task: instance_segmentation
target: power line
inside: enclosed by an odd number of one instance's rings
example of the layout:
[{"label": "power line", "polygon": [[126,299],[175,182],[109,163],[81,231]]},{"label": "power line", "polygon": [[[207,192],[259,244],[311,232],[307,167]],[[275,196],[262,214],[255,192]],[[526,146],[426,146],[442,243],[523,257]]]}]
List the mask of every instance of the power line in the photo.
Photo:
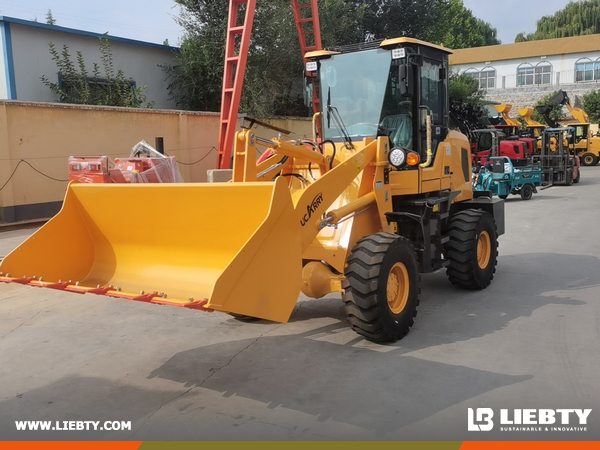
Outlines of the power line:
[{"label": "power line", "polygon": [[41,175],[54,181],[61,182],[68,182],[69,180],[58,179],[44,173],[39,170],[32,165],[27,161],[23,159],[20,159],[13,171],[7,180],[2,186],[0,190],[1,191],[5,188],[14,176],[17,171],[17,170],[22,163],[26,164],[33,169],[33,170]]}]

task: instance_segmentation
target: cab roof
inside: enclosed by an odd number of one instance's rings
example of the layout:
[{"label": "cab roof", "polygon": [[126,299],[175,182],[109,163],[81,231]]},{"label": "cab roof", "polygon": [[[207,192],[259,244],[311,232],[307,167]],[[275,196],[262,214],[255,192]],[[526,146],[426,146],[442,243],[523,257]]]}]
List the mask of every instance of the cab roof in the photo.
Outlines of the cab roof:
[{"label": "cab roof", "polygon": [[449,54],[453,54],[452,50],[445,47],[436,45],[431,43],[413,38],[407,37],[398,37],[400,38],[387,39],[381,42],[380,47],[385,47],[402,44],[414,44],[429,47],[433,49],[439,50]]},{"label": "cab roof", "polygon": [[450,54],[453,52],[450,49],[413,38],[407,37],[398,37],[400,38],[387,39],[373,42],[356,44],[340,47],[339,51],[321,50],[308,52],[303,56],[307,59],[313,59],[311,58],[322,59],[348,52],[348,53],[376,48],[385,48],[405,44],[413,44],[427,47]]}]

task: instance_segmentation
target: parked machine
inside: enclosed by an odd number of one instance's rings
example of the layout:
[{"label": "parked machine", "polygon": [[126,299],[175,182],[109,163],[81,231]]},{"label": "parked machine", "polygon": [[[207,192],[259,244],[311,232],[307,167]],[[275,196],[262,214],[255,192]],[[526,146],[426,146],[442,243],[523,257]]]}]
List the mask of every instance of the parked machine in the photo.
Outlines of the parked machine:
[{"label": "parked machine", "polygon": [[571,127],[564,128],[549,128],[544,131],[542,137],[542,147],[540,153],[534,156],[534,162],[539,163],[542,168],[543,185],[558,185],[560,184],[569,186],[580,181],[581,177],[579,157],[572,152],[575,136],[575,129]]},{"label": "parked machine", "polygon": [[518,110],[519,115],[523,117],[526,123],[527,127],[528,134],[531,138],[539,139],[539,148],[541,148],[541,136],[543,131],[547,126],[539,122],[532,119],[532,115],[535,109],[532,108],[523,108]]},{"label": "parked machine", "polygon": [[[592,166],[598,164],[600,157],[600,137],[591,135],[588,115],[580,108],[573,107],[567,94],[565,91],[559,90],[557,94],[549,100],[551,103],[558,104],[566,107],[571,114],[578,122],[566,126],[574,128],[574,138],[571,147],[572,153],[580,158],[582,166]],[[536,108],[543,116],[550,127],[558,129],[561,125],[549,118],[550,106],[540,106]]]},{"label": "parked machine", "polygon": [[493,105],[496,110],[501,114],[504,124],[495,125],[495,128],[502,131],[505,135],[510,136],[520,136],[521,124],[519,121],[510,117],[509,114],[512,109],[512,104],[501,104],[499,105]]},{"label": "parked machine", "polygon": [[[287,141],[282,138],[267,140],[256,135],[251,123],[236,134],[233,151],[233,182],[205,184],[69,184],[62,211],[1,261],[2,281],[206,310],[215,310],[282,322],[288,321],[301,291],[314,298],[341,292],[350,326],[358,333],[373,341],[392,341],[402,338],[413,324],[419,302],[420,275],[444,268],[451,283],[465,289],[485,289],[494,277],[497,258],[498,236],[504,233],[504,201],[472,190],[469,142],[463,134],[448,129],[448,49],[405,37],[386,40],[362,51],[317,51],[308,53],[307,72],[319,81],[323,114],[313,118],[322,122],[322,140]],[[139,199],[151,199],[156,226],[140,225],[148,213],[148,203]],[[274,155],[256,165],[257,147],[270,148]]]},{"label": "parked machine", "polygon": [[533,193],[537,193],[537,188],[542,182],[542,171],[540,165],[532,163],[534,148],[530,140],[524,140],[504,139],[504,134],[496,130],[490,129],[478,130],[479,135],[480,147],[488,149],[477,154],[479,158],[474,168],[473,188],[477,191],[489,191],[505,200],[510,194],[521,196],[524,201],[532,198]]},{"label": "parked machine", "polygon": [[483,166],[491,156],[505,156],[513,160],[527,161],[527,158],[531,156],[536,148],[536,140],[529,138],[520,138],[513,136],[507,138],[504,133],[496,129],[481,129],[472,131],[477,137],[477,151],[472,153],[472,163],[476,166]]},{"label": "parked machine", "polygon": [[502,199],[506,199],[511,194],[516,195],[520,195],[523,200],[530,200],[535,192],[537,194],[537,187],[542,186],[542,173],[541,166],[532,164],[525,166],[515,167],[509,157],[491,157],[489,161],[476,175],[474,182],[474,189],[480,191],[490,191]]}]

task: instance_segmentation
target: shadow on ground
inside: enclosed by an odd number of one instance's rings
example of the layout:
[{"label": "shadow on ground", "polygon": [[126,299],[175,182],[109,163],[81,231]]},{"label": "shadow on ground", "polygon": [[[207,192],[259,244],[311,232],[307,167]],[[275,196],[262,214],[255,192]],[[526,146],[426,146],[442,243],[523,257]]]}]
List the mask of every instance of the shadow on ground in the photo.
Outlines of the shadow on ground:
[{"label": "shadow on ground", "polygon": [[[512,376],[418,359],[404,354],[418,349],[481,337],[503,329],[515,318],[530,316],[537,309],[553,304],[577,307],[586,303],[579,300],[548,295],[551,291],[596,286],[600,280],[600,260],[592,257],[546,254],[504,256],[492,285],[484,291],[463,291],[450,285],[443,274],[434,274],[423,278],[421,312],[416,326],[404,340],[387,346],[371,344],[356,347],[364,340],[348,331],[340,300],[325,299],[303,302],[298,306],[292,321],[298,323],[325,318],[336,319],[331,324],[294,335],[276,336],[263,335],[260,339],[204,346],[178,353],[150,374],[150,378],[158,377],[180,383],[189,388],[200,386],[220,392],[225,397],[236,395],[260,401],[272,408],[281,406],[318,416],[321,421],[330,419],[381,432],[392,430],[417,422],[451,406],[494,389],[531,379],[531,375]],[[216,366],[214,362],[242,347],[224,366]],[[208,378],[201,376],[208,371],[213,372]]]},{"label": "shadow on ground", "polygon": [[[494,390],[533,379],[531,374],[510,375],[422,359],[406,354],[415,350],[479,338],[501,331],[517,318],[529,317],[540,308],[562,305],[575,308],[586,303],[569,295],[582,289],[597,288],[600,283],[600,259],[592,257],[538,253],[502,257],[493,284],[485,291],[464,291],[450,285],[443,273],[423,276],[421,308],[414,328],[404,340],[388,345],[376,345],[365,341],[347,328],[341,300],[329,298],[299,302],[290,323],[279,327],[265,326],[265,322],[241,323],[232,318],[220,323],[219,327],[256,327],[258,337],[198,346],[175,354],[148,375],[148,379],[168,380],[175,384],[167,391],[160,382],[154,389],[129,386],[106,379],[73,376],[1,401],[0,406],[2,427],[12,425],[12,420],[129,420],[147,423],[149,431],[164,430],[164,439],[179,439],[176,426],[185,415],[187,423],[194,423],[194,436],[209,436],[213,439],[231,438],[231,423],[224,421],[220,428],[214,428],[209,420],[230,404],[237,407],[242,399],[249,399],[271,409],[280,407],[308,414],[320,422],[331,420],[374,433],[384,439],[386,434],[428,418],[452,406]],[[77,431],[66,435],[28,434],[27,439],[82,439]],[[206,388],[219,396],[217,405],[205,410]],[[83,435],[87,439],[108,439],[116,436],[96,433]],[[266,411],[249,402],[253,416],[260,418]],[[235,439],[244,439],[245,429],[238,429]],[[143,428],[134,438],[144,439]]]}]

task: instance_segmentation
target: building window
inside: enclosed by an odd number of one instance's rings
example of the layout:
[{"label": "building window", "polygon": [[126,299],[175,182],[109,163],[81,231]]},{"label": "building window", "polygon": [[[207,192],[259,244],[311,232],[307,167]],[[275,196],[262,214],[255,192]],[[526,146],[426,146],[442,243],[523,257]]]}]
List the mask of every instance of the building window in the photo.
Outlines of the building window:
[{"label": "building window", "polygon": [[543,84],[551,84],[552,66],[549,62],[540,62],[535,68],[534,84],[538,85]]},{"label": "building window", "polygon": [[479,81],[479,89],[484,89],[495,88],[496,70],[492,67],[487,66],[483,68],[480,73],[477,69],[471,68],[464,73]]},{"label": "building window", "polygon": [[465,71],[465,74],[470,76],[475,79],[479,80],[479,72],[478,70],[474,68],[470,68]]},{"label": "building window", "polygon": [[521,64],[517,69],[517,86],[525,86],[534,84],[534,75],[535,71],[534,67],[529,64]]},{"label": "building window", "polygon": [[483,69],[480,73],[480,89],[495,88],[496,72],[494,68],[488,66]]},{"label": "building window", "polygon": [[575,67],[576,76],[575,78],[576,82],[584,82],[589,81],[600,80],[600,61],[596,61],[594,62],[586,58],[584,58],[577,61]]}]

